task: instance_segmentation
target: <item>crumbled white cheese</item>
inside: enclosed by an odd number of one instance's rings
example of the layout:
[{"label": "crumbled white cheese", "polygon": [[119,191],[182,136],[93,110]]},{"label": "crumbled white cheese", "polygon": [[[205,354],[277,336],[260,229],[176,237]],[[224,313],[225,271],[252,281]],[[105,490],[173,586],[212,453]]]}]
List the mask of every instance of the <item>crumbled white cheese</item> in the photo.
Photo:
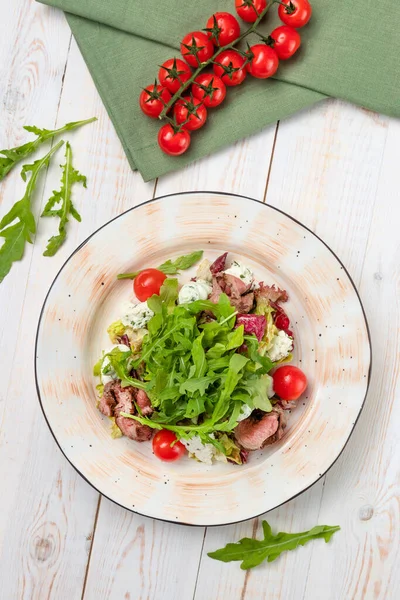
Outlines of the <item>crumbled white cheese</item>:
[{"label": "crumbled white cheese", "polygon": [[211,264],[209,260],[207,259],[203,259],[197,268],[196,275],[197,279],[204,280],[211,283],[212,281],[212,274],[210,270],[210,266]]},{"label": "crumbled white cheese", "polygon": [[191,457],[195,458],[201,462],[211,465],[214,457],[218,451],[211,443],[203,444],[199,436],[194,436],[189,439],[182,439],[180,440],[187,450]]},{"label": "crumbled white cheese", "polygon": [[273,337],[271,345],[267,353],[270,359],[274,362],[280,361],[288,356],[293,348],[293,339],[289,336],[281,329],[278,334]]},{"label": "crumbled white cheese", "polygon": [[[111,368],[105,375],[104,371],[110,364],[109,356],[105,356],[102,362],[101,369],[101,381],[104,386],[109,382],[117,378],[115,371]],[[124,344],[119,344],[114,346],[113,346],[107,350],[104,354],[106,355],[116,348],[117,348],[123,352],[130,351],[130,348]]]},{"label": "crumbled white cheese", "polygon": [[190,282],[184,285],[179,292],[178,301],[179,304],[184,304],[192,302],[199,300],[206,300],[211,292],[212,287],[207,281],[200,279]]},{"label": "crumbled white cheese", "polygon": [[121,320],[124,325],[132,327],[134,329],[139,329],[144,328],[147,323],[154,315],[153,311],[148,307],[147,302],[141,302],[137,304],[133,304],[132,302],[126,302],[122,308],[122,313]]},{"label": "crumbled white cheese", "polygon": [[237,419],[237,422],[239,422],[249,417],[253,410],[249,405],[245,404],[243,404],[241,408],[241,411]]},{"label": "crumbled white cheese", "polygon": [[254,279],[254,275],[250,268],[237,261],[233,261],[231,265],[225,272],[226,273],[234,276],[242,280],[245,284],[249,286],[253,284]]}]

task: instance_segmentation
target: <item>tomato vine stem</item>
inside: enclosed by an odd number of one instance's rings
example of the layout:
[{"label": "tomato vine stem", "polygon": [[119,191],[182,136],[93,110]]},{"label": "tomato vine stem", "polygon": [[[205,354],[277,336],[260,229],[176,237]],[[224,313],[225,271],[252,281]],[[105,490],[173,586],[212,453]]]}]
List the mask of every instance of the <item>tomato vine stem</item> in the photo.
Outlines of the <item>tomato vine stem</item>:
[{"label": "tomato vine stem", "polygon": [[193,73],[191,77],[185,82],[181,86],[165,106],[159,116],[159,119],[163,119],[167,117],[167,113],[177,100],[181,97],[183,93],[194,81],[199,74],[207,67],[211,64],[215,63],[215,59],[223,52],[234,47],[245,38],[252,33],[256,33],[256,29],[260,22],[274,3],[283,4],[278,0],[271,0],[271,1],[262,12],[260,12],[255,22],[234,41],[222,47],[219,47],[211,58],[200,64],[198,68]]}]

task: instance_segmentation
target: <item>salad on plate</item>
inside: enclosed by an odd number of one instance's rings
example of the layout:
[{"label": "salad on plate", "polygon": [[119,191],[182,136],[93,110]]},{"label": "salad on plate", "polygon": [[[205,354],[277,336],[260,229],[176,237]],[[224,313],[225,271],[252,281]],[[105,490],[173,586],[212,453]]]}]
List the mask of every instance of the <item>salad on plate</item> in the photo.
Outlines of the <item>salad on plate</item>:
[{"label": "salad on plate", "polygon": [[[103,352],[93,371],[98,379],[98,409],[112,421],[111,432],[112,437],[126,436],[138,442],[152,442],[153,453],[162,460],[176,460],[185,455],[208,464],[219,461],[243,464],[248,460],[249,453],[281,440],[287,421],[286,415],[306,389],[308,379],[300,369],[289,364],[295,343],[288,316],[283,307],[288,298],[287,292],[275,286],[256,281],[250,268],[224,253],[211,263],[200,250],[164,263],[160,266],[117,276],[132,279],[135,298],[127,301],[121,308],[119,318],[108,327],[111,346]],[[181,284],[178,279],[180,272],[198,264],[196,274],[189,282]]]}]

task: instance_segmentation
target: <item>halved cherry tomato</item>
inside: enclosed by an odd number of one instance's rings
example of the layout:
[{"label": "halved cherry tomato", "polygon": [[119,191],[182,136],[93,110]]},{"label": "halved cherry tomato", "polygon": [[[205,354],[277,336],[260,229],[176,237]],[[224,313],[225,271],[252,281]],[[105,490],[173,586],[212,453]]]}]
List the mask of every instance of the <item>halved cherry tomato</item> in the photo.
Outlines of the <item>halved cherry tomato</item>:
[{"label": "halved cherry tomato", "polygon": [[[152,446],[155,456],[164,461],[174,461],[182,457],[186,453],[186,449],[182,443],[178,441],[176,435],[172,431],[166,430],[160,430],[154,435],[152,442]],[[175,442],[173,446],[170,445]]]},{"label": "halved cherry tomato", "polygon": [[181,129],[179,130],[175,128],[169,123],[167,123],[159,129],[158,138],[158,143],[162,151],[171,156],[178,156],[184,153],[189,148],[191,140],[189,131]]},{"label": "halved cherry tomato", "polygon": [[153,268],[149,268],[140,272],[135,279],[133,284],[134,292],[139,301],[144,302],[154,294],[159,295],[161,287],[167,276],[163,272]]},{"label": "halved cherry tomato", "polygon": [[196,68],[213,56],[214,52],[214,46],[206,33],[200,31],[196,31],[187,34],[183,39],[181,43],[181,54],[188,64]]},{"label": "halved cherry tomato", "polygon": [[254,78],[265,79],[271,77],[277,71],[279,64],[279,59],[274,49],[265,44],[257,44],[250,47],[248,52],[251,57],[250,61],[246,65],[247,70]]},{"label": "halved cherry tomato", "polygon": [[297,367],[289,365],[285,365],[278,368],[272,375],[273,381],[273,387],[276,394],[283,400],[289,401],[292,400],[297,400],[304,392],[307,386],[307,379],[305,374]]},{"label": "halved cherry tomato", "polygon": [[231,14],[227,12],[216,12],[208,20],[206,26],[206,31],[210,40],[217,46],[224,46],[233,42],[240,36],[240,26],[236,18]]},{"label": "halved cherry tomato", "polygon": [[180,59],[173,58],[175,59],[169,59],[162,64],[159,70],[158,77],[161,85],[169,90],[172,94],[176,93],[183,83],[184,83],[192,76],[192,72],[188,64]]},{"label": "halved cherry tomato", "polygon": [[146,87],[140,94],[139,101],[141,110],[148,116],[154,118],[158,118],[163,109],[172,97],[169,91],[160,85],[153,84]]},{"label": "halved cherry tomato", "polygon": [[312,7],[308,0],[282,0],[285,5],[287,6],[279,5],[278,12],[279,17],[283,23],[295,28],[300,28],[306,25],[310,20],[312,13]]},{"label": "halved cherry tomato", "polygon": [[266,8],[267,4],[267,0],[235,0],[235,4],[236,10],[240,18],[246,22],[250,23],[254,23],[257,19],[259,14]]},{"label": "halved cherry tomato", "polygon": [[238,52],[234,50],[228,50],[221,52],[216,58],[213,67],[214,73],[221,78],[221,79],[226,86],[235,86],[241,84],[244,80],[246,76],[246,70],[244,66],[245,58]]},{"label": "halved cherry tomato", "polygon": [[174,108],[174,115],[177,123],[182,125],[182,129],[189,131],[193,131],[199,129],[205,124],[207,117],[207,110],[201,100],[197,98],[188,96],[184,96],[175,103]]},{"label": "halved cherry tomato", "polygon": [[222,103],[226,96],[226,87],[222,80],[215,75],[208,73],[202,73],[196,77],[192,86],[192,95],[202,101],[207,108],[215,107]]},{"label": "halved cherry tomato", "polygon": [[301,42],[300,35],[294,28],[284,25],[275,29],[270,35],[268,39],[268,42],[275,51],[280,60],[287,60],[293,56],[300,46]]}]

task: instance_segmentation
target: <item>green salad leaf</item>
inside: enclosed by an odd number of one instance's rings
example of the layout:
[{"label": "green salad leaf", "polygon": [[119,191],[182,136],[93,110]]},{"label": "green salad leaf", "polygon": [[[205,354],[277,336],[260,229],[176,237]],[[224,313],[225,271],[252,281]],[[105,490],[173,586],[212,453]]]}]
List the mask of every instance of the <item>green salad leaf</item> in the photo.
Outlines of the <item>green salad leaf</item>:
[{"label": "green salad leaf", "polygon": [[251,538],[243,538],[237,543],[228,543],[224,548],[208,553],[208,557],[225,562],[241,561],[241,569],[246,570],[259,565],[265,560],[271,562],[278,558],[282,552],[294,550],[300,545],[304,546],[308,542],[315,539],[323,538],[328,543],[334,533],[340,530],[340,526],[317,526],[308,531],[299,533],[287,533],[281,532],[275,535],[272,534],[271,528],[267,521],[263,520],[262,524],[264,536],[264,540],[258,540]]},{"label": "green salad leaf", "polygon": [[[198,251],[195,251],[187,255],[184,255],[179,257],[173,261],[170,259],[165,262],[156,268],[161,271],[167,275],[174,275],[178,274],[182,270],[187,270],[195,264],[201,259],[203,255],[203,251],[202,250]],[[141,271],[135,271],[135,272],[119,274],[117,275],[117,279],[135,279],[140,272]]]},{"label": "green salad leaf", "polygon": [[[32,208],[33,196],[39,174],[43,167],[48,166],[51,157],[61,146],[65,142],[61,141],[42,158],[37,160],[33,163],[25,166],[24,173],[31,172],[31,176],[28,182],[23,198],[15,203],[8,213],[0,220],[0,236],[4,238],[4,242],[0,249],[0,282],[2,282],[11,269],[13,262],[21,260],[23,256],[26,242],[32,243],[32,237],[36,232],[36,223]],[[16,224],[12,224],[15,220]]]},{"label": "green salad leaf", "polygon": [[86,177],[78,172],[72,165],[72,151],[69,142],[66,143],[65,163],[62,167],[61,187],[59,191],[53,191],[53,194],[47,202],[42,213],[41,217],[59,217],[59,231],[58,235],[52,236],[49,240],[43,256],[54,256],[66,238],[67,233],[66,229],[69,215],[73,216],[80,223],[81,217],[73,205],[71,198],[71,190],[73,183],[82,183],[86,189]]},{"label": "green salad leaf", "polygon": [[[74,129],[97,120],[95,117],[90,119],[75,122],[71,122],[56,130],[41,129],[35,126],[25,126],[24,129],[29,132],[35,134],[37,138],[18,147],[8,149],[0,150],[0,182],[8,173],[8,172],[22,160],[26,158],[34,152],[41,144],[57,135]],[[24,167],[21,174],[25,181],[27,169]]]}]

